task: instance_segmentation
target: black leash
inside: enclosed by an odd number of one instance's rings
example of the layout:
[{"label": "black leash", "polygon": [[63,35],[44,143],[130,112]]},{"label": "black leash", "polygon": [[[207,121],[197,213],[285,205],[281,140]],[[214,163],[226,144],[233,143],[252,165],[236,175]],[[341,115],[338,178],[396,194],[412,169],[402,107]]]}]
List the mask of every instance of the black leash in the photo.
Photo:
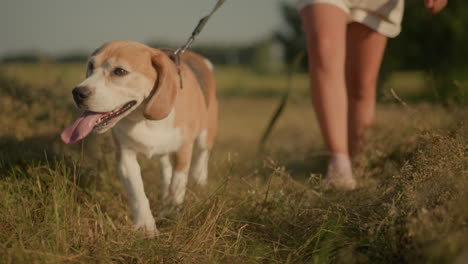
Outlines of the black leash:
[{"label": "black leash", "polygon": [[200,20],[189,38],[185,44],[173,52],[170,57],[174,62],[176,65],[180,81],[180,87],[183,88],[183,85],[181,71],[181,66],[180,55],[184,53],[186,50],[190,48],[194,41],[197,36],[199,35],[211,16],[222,6],[226,0],[218,0],[211,12]]},{"label": "black leash", "polygon": [[270,120],[267,127],[266,127],[260,140],[259,148],[259,152],[262,153],[264,152],[266,142],[272,131],[276,123],[283,112],[285,108],[290,95],[292,90],[292,81],[294,72],[299,68],[300,63],[305,56],[305,52],[300,52],[294,57],[293,61],[288,69],[286,90],[282,97],[278,106]]}]

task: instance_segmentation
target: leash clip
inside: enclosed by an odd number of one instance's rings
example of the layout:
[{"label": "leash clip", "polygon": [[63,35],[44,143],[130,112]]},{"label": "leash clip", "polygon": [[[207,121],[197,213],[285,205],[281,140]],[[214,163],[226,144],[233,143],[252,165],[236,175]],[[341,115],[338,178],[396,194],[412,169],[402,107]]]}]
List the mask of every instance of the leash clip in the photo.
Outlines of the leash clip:
[{"label": "leash clip", "polygon": [[183,88],[183,84],[181,70],[182,66],[180,60],[181,62],[180,55],[182,54],[188,49],[190,48],[194,41],[196,37],[196,36],[200,34],[203,28],[209,19],[215,12],[226,0],[218,0],[216,4],[212,10],[209,14],[200,19],[197,25],[193,31],[191,35],[185,44],[173,52],[170,57],[174,62],[176,66],[180,81],[180,86],[182,90]]},{"label": "leash clip", "polygon": [[176,53],[176,51],[169,56],[170,58],[174,63],[176,67],[177,73],[179,77],[180,83],[180,88],[183,89],[183,83],[182,72],[181,74],[182,68],[181,61],[179,53]]}]

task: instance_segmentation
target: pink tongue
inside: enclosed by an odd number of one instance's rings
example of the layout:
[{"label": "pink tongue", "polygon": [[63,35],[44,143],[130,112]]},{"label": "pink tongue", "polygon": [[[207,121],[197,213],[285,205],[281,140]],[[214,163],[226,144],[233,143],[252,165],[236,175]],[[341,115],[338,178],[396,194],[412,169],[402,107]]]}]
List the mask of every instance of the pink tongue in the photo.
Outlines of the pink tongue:
[{"label": "pink tongue", "polygon": [[100,117],[104,115],[103,113],[96,113],[85,111],[81,115],[73,124],[64,130],[61,134],[61,138],[64,143],[68,144],[72,144],[82,139],[88,135],[93,129],[97,121]]}]

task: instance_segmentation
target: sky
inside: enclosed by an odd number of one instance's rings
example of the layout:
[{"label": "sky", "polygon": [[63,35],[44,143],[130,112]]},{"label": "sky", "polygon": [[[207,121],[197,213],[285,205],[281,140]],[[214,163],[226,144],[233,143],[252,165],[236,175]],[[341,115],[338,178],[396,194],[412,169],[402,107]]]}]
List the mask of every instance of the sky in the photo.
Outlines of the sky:
[{"label": "sky", "polygon": [[[58,56],[71,52],[90,52],[105,42],[113,40],[130,40],[147,43],[152,42],[166,42],[173,43],[177,46],[182,45],[188,38],[200,18],[209,13],[217,0],[32,0],[0,0],[0,57],[23,52],[42,52],[49,55]],[[297,0],[226,0],[225,4],[215,13],[198,37],[196,43],[206,43],[230,45],[245,44],[267,37],[275,30],[282,27],[284,23],[281,16],[279,7],[281,2],[295,3]]]}]

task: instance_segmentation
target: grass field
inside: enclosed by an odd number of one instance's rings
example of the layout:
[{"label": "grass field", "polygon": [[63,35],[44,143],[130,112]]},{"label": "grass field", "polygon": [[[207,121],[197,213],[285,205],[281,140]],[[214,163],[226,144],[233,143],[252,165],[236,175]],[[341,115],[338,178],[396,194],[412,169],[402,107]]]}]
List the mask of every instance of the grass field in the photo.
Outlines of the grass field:
[{"label": "grass field", "polygon": [[[468,263],[468,186],[467,163],[468,108],[464,106],[442,106],[420,103],[403,106],[387,94],[378,108],[376,122],[363,157],[355,167],[360,187],[350,192],[324,191],[320,188],[326,157],[308,97],[306,75],[299,75],[294,80],[294,95],[270,138],[264,154],[256,153],[259,139],[286,84],[285,75],[259,75],[237,68],[221,68],[217,70],[220,100],[220,124],[219,135],[210,163],[209,187],[203,189],[190,182],[188,194],[183,207],[174,219],[161,219],[156,222],[162,234],[156,238],[146,238],[143,234],[132,231],[130,212],[122,186],[115,172],[114,149],[110,134],[92,135],[77,145],[67,146],[59,140],[59,134],[79,113],[72,105],[71,90],[85,74],[83,64],[0,65],[0,255],[1,263]],[[154,213],[159,209],[159,168],[157,162],[140,157],[147,195]],[[404,91],[397,88],[409,84],[404,76],[390,81],[404,101]]]}]

